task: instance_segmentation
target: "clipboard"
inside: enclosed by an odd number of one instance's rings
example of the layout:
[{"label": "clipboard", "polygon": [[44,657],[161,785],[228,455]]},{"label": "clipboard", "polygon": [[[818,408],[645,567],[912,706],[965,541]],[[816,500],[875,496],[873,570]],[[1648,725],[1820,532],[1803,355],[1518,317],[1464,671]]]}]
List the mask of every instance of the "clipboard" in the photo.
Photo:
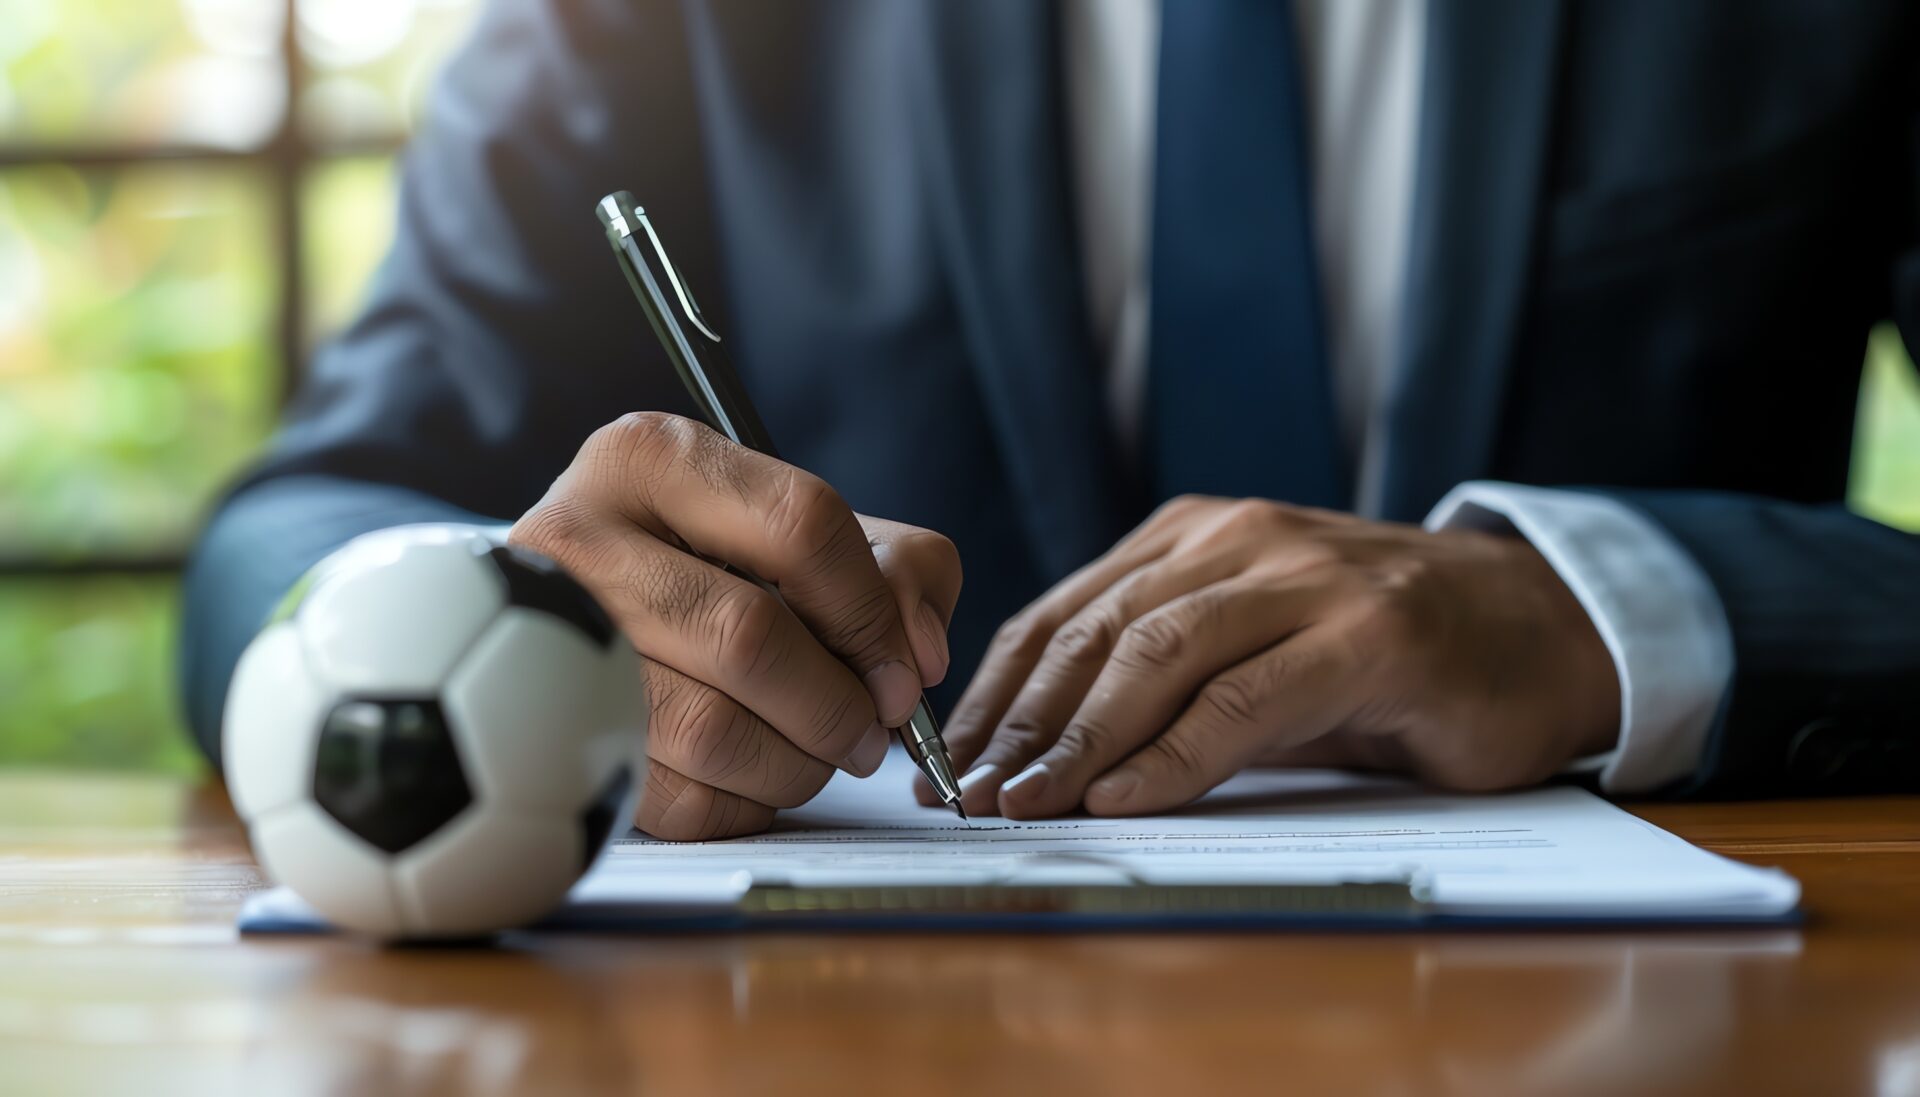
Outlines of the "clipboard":
[{"label": "clipboard", "polygon": [[[1800,923],[1798,883],[1782,872],[1737,863],[1696,847],[1576,787],[1558,786],[1492,796],[1445,795],[1398,780],[1313,771],[1243,773],[1181,814],[1151,819],[982,820],[967,828],[937,810],[914,805],[907,789],[912,764],[897,752],[873,779],[836,778],[815,801],[784,816],[767,834],[720,842],[672,845],[635,833],[614,842],[561,908],[530,928],[560,932],[943,931],[1336,930],[1372,931],[1510,927],[1789,926]],[[241,911],[240,930],[249,935],[325,932],[325,922],[292,893],[276,888],[253,896]]]}]

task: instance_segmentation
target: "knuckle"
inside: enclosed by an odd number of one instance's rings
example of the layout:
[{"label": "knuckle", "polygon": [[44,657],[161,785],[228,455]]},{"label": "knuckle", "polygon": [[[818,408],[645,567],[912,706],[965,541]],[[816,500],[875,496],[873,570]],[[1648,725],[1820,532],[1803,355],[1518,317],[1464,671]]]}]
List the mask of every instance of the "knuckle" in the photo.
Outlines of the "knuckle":
[{"label": "knuckle", "polygon": [[1298,648],[1280,647],[1270,650],[1257,659],[1239,668],[1236,674],[1226,675],[1244,686],[1252,708],[1257,713],[1261,702],[1268,698],[1280,696],[1298,680],[1319,664],[1318,657],[1300,656]]},{"label": "knuckle", "polygon": [[778,659],[780,654],[774,641],[783,609],[766,592],[742,585],[717,598],[708,599],[711,607],[709,634],[713,641],[715,662],[727,672],[744,677],[766,673]]},{"label": "knuckle", "polygon": [[750,741],[750,722],[747,712],[718,691],[704,685],[693,684],[681,693],[683,699],[678,709],[676,725],[671,733],[678,742],[676,756],[686,761],[696,774],[715,779],[737,771],[734,755],[743,743]]},{"label": "knuckle", "polygon": [[708,706],[720,715],[710,715],[707,720],[708,733],[702,742],[701,771],[716,785],[736,787],[743,784],[757,787],[766,783],[771,752],[770,743],[764,735],[755,734],[756,722],[749,712],[730,702]]},{"label": "knuckle", "polygon": [[1246,534],[1265,532],[1277,526],[1283,517],[1285,508],[1281,505],[1268,500],[1256,498],[1241,498],[1229,505],[1222,516],[1222,525],[1232,531]]},{"label": "knuckle", "polygon": [[950,538],[936,532],[922,529],[906,535],[895,542],[896,551],[902,551],[912,559],[916,571],[926,574],[958,576],[963,565],[957,547]]},{"label": "knuckle", "polygon": [[649,834],[666,841],[694,841],[706,838],[696,825],[703,813],[697,809],[691,812],[682,810],[682,804],[689,804],[700,796],[700,787],[690,780],[661,764],[649,765],[645,784],[641,793],[638,823]]},{"label": "knuckle", "polygon": [[860,721],[853,720],[857,707],[866,695],[855,691],[832,689],[823,691],[813,707],[802,733],[801,746],[819,755],[843,756],[857,746],[857,739],[850,737],[855,733],[863,732],[867,720],[871,719],[870,712]]},{"label": "knuckle", "polygon": [[1245,672],[1235,672],[1216,677],[1200,690],[1197,701],[1206,712],[1219,721],[1232,725],[1251,724],[1257,719],[1260,693],[1258,683],[1250,680]]},{"label": "knuckle", "polygon": [[1344,561],[1344,556],[1338,545],[1320,538],[1308,537],[1297,542],[1289,547],[1288,552],[1296,569],[1303,572],[1322,571],[1340,566]]},{"label": "knuckle", "polygon": [[1394,559],[1380,569],[1378,583],[1382,586],[1403,594],[1410,595],[1419,590],[1434,578],[1432,562],[1420,556],[1403,556]]},{"label": "knuckle", "polygon": [[800,561],[816,561],[843,539],[844,530],[855,521],[852,511],[836,491],[822,479],[798,469],[790,469],[767,512],[767,529],[772,541]]},{"label": "knuckle", "polygon": [[1405,587],[1375,582],[1362,589],[1357,595],[1361,628],[1370,643],[1376,646],[1397,646],[1411,639],[1415,630],[1411,599]]},{"label": "knuckle", "polygon": [[1192,514],[1219,502],[1216,497],[1197,494],[1183,494],[1172,498],[1160,504],[1149,518],[1149,522],[1167,519],[1177,519]]},{"label": "knuckle", "polygon": [[1001,656],[1019,656],[1030,657],[1038,654],[1052,634],[1052,627],[1043,627],[1042,619],[1035,611],[1026,610],[1005,621],[996,631],[990,646]]},{"label": "knuckle", "polygon": [[836,593],[837,597],[810,616],[809,621],[819,638],[827,647],[860,667],[880,662],[886,656],[889,637],[887,626],[898,610],[891,590],[882,584],[861,589]]},{"label": "knuckle", "polygon": [[1022,761],[1036,755],[1054,740],[1049,731],[1031,720],[1015,715],[1011,715],[995,729],[981,761]]},{"label": "knuckle", "polygon": [[1132,669],[1152,671],[1165,670],[1177,666],[1188,649],[1195,633],[1190,625],[1179,620],[1173,612],[1157,611],[1127,625],[1114,651],[1113,660]]},{"label": "knuckle", "polygon": [[789,765],[775,753],[774,732],[752,712],[722,692],[681,676],[655,705],[657,731],[651,745],[664,763],[704,783],[749,792],[756,801],[774,808],[798,807],[818,791],[832,771],[824,766]]},{"label": "knuckle", "polygon": [[752,471],[748,464],[751,453],[704,424],[680,419],[679,433],[674,440],[676,451],[686,466],[709,491],[726,492],[743,502],[752,501],[754,489]]},{"label": "knuckle", "polygon": [[666,841],[703,841],[739,835],[763,828],[771,819],[770,811],[760,810],[742,798],[726,793],[673,771],[663,765],[650,766],[640,805],[639,824],[647,833]]},{"label": "knuckle", "polygon": [[649,689],[652,712],[650,746],[668,765],[704,779],[715,779],[727,769],[728,757],[743,737],[742,719],[746,712],[724,695],[699,681],[665,670],[649,679]]},{"label": "knuckle", "polygon": [[656,435],[680,417],[658,411],[642,410],[624,413],[594,434],[596,438],[636,439]]},{"label": "knuckle", "polygon": [[593,433],[583,448],[601,454],[611,454],[621,463],[635,456],[648,453],[659,455],[687,437],[691,422],[681,417],[658,411],[633,411],[622,415]]},{"label": "knuckle", "polygon": [[670,726],[677,718],[677,707],[683,703],[683,691],[694,684],[693,680],[654,660],[645,660],[642,665],[645,684],[645,694],[650,711],[649,728]]},{"label": "knuckle", "polygon": [[637,602],[649,608],[665,628],[679,630],[694,623],[705,607],[711,611],[718,575],[677,553],[662,552],[641,554],[632,558],[619,582],[620,587]]},{"label": "knuckle", "polygon": [[1200,747],[1188,737],[1169,734],[1156,741],[1154,748],[1170,770],[1183,777],[1197,777],[1205,772],[1206,762]]},{"label": "knuckle", "polygon": [[593,433],[581,449],[578,461],[592,490],[611,490],[616,486],[636,488],[643,498],[652,498],[662,482],[680,462],[685,448],[702,427],[682,417],[659,411],[628,412]]},{"label": "knuckle", "polygon": [[1417,762],[1408,767],[1421,781],[1437,788],[1466,793],[1494,793],[1537,783],[1548,778],[1552,774],[1515,773],[1497,769],[1481,769],[1470,766],[1433,765]]},{"label": "knuckle", "polygon": [[1120,637],[1122,627],[1113,609],[1096,603],[1075,615],[1053,637],[1047,648],[1049,658],[1061,662],[1078,664],[1096,660],[1103,661],[1113,650]]},{"label": "knuckle", "polygon": [[764,778],[761,793],[756,796],[757,801],[777,809],[785,809],[798,807],[808,802],[823,789],[834,772],[829,766],[797,766],[784,775],[776,775],[771,769],[763,770]]},{"label": "knuckle", "polygon": [[1054,745],[1054,749],[1082,755],[1100,753],[1106,745],[1115,741],[1115,733],[1111,726],[1099,718],[1077,715],[1062,732]]},{"label": "knuckle", "polygon": [[741,457],[747,452],[705,424],[663,411],[628,412],[588,441],[596,456],[600,472],[646,486],[650,495],[671,473],[686,472],[696,476],[706,488],[716,491],[724,490],[743,500],[751,498],[753,483]]}]

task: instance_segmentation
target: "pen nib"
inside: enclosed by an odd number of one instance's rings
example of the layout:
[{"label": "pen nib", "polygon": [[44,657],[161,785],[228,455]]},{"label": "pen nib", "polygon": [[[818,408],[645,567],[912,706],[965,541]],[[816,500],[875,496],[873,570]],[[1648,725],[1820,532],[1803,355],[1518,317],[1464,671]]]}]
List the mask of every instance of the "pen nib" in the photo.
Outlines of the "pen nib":
[{"label": "pen nib", "polygon": [[953,806],[960,819],[970,827],[971,825],[970,819],[961,802],[957,799],[953,802]]}]

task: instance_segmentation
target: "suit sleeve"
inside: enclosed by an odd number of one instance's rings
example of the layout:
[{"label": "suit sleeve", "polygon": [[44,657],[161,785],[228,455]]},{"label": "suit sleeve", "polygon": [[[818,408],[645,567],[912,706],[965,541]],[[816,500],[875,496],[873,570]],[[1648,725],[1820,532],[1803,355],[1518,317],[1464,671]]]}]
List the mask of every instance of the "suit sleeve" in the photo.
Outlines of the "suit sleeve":
[{"label": "suit sleeve", "polygon": [[1733,676],[1707,737],[1705,755],[1695,775],[1672,791],[1690,795],[1763,796],[1920,789],[1920,539],[1833,506],[1805,505],[1749,496],[1687,491],[1608,492],[1644,512],[1680,544],[1709,578],[1726,613],[1733,644]]},{"label": "suit sleeve", "polygon": [[685,399],[646,332],[592,210],[601,194],[626,187],[665,212],[677,258],[698,284],[716,284],[688,39],[676,5],[628,0],[507,0],[489,5],[476,30],[439,79],[425,126],[406,154],[395,240],[357,322],[314,361],[264,459],[232,491],[213,515],[185,575],[181,673],[189,724],[208,754],[217,759],[220,713],[231,668],[277,599],[304,570],[355,534],[409,521],[509,521],[536,500],[592,430],[632,409],[685,410]]},{"label": "suit sleeve", "polygon": [[[1670,788],[1676,794],[1731,797],[1920,790],[1920,534],[1904,532],[1848,511],[1842,503],[1810,504],[1719,492],[1606,489],[1606,493],[1644,512],[1679,544],[1708,577],[1724,609],[1733,644],[1733,675],[1707,736],[1703,759],[1693,777]],[[1920,346],[1920,248],[1893,258],[1891,308],[1909,350]],[[1915,142],[1911,180],[1920,180],[1920,141]],[[1920,222],[1920,184],[1909,182],[1916,216]]]}]

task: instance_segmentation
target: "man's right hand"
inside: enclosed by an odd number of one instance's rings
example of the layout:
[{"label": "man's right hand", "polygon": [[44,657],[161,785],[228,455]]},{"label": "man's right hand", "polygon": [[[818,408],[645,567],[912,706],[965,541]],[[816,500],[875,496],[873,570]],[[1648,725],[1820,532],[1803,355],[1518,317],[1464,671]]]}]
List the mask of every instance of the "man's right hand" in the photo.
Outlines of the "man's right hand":
[{"label": "man's right hand", "polygon": [[[541,500],[514,525],[508,539],[556,559],[597,596],[643,657],[651,715],[648,778],[635,823],[653,835],[670,840],[705,840],[766,829],[778,809],[799,806],[819,791],[837,768],[861,777],[875,772],[887,752],[891,728],[906,722],[923,688],[942,680],[949,664],[946,631],[962,580],[957,552],[946,538],[926,530],[858,515],[819,477],[735,444],[703,425],[664,413],[633,413],[595,432]],[[778,599],[723,565],[752,573],[779,588]]]}]

